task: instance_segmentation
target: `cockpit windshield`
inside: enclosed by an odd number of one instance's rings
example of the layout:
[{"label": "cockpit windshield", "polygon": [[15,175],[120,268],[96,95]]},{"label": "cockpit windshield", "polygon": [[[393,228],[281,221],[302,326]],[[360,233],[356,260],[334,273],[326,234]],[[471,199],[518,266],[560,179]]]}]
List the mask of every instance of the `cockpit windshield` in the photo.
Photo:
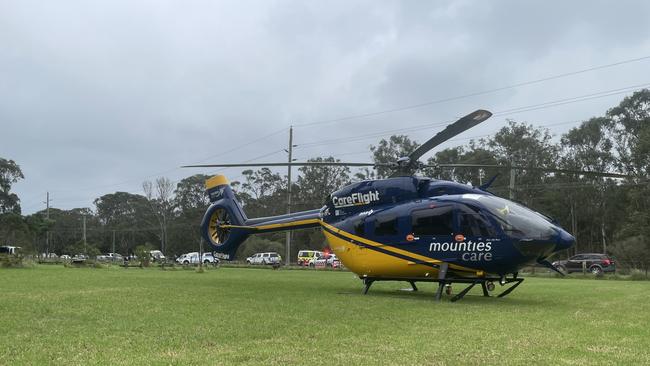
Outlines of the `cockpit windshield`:
[{"label": "cockpit windshield", "polygon": [[537,239],[544,239],[548,238],[554,234],[554,224],[542,215],[516,203],[495,196],[485,195],[463,195],[464,198],[469,198],[474,199],[483,205],[488,212],[490,212],[505,232],[510,235],[514,235],[522,238]]}]

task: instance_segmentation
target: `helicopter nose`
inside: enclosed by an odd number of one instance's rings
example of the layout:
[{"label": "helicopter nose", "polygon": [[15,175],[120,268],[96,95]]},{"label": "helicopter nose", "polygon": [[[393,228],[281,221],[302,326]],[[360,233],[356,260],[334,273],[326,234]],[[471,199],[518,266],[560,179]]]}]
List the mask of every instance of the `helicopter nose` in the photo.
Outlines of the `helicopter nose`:
[{"label": "helicopter nose", "polygon": [[555,251],[565,250],[571,248],[575,243],[575,239],[572,235],[567,232],[563,230],[560,230],[558,237],[556,246]]}]

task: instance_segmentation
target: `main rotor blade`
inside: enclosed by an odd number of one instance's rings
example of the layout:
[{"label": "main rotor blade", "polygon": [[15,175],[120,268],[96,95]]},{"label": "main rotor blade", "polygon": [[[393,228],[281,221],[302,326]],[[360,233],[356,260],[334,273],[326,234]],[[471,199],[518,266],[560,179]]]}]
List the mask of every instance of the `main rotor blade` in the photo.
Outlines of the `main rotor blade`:
[{"label": "main rotor blade", "polygon": [[182,166],[182,168],[211,167],[260,167],[269,166],[267,167],[278,166],[284,167],[293,166],[356,166],[360,167],[367,166],[371,167],[380,166],[392,166],[389,164],[361,163],[351,162],[353,163],[339,162],[284,162],[282,163],[245,163],[237,164],[239,163],[227,164],[210,164],[190,165]]},{"label": "main rotor blade", "polygon": [[600,172],[581,170],[551,168],[518,166],[487,164],[440,164],[436,165],[428,165],[424,167],[456,168],[491,168],[509,170],[509,169],[524,170],[530,170],[561,173],[574,174],[620,178],[633,178],[634,176],[622,174],[605,172]]},{"label": "main rotor blade", "polygon": [[420,146],[412,153],[409,156],[410,162],[413,163],[417,161],[420,157],[435,147],[450,139],[471,128],[486,120],[493,115],[492,113],[486,110],[477,110],[463,117],[457,121],[449,125],[443,130],[437,134]]}]

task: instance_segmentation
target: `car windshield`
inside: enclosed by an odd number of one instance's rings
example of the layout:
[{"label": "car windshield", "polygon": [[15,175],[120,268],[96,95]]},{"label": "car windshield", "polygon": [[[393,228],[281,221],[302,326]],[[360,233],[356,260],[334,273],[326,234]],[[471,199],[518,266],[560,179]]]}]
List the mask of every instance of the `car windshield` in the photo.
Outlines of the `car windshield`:
[{"label": "car windshield", "polygon": [[465,198],[470,198],[478,200],[492,215],[498,222],[502,229],[510,235],[515,234],[515,235],[530,238],[547,238],[554,234],[553,225],[546,217],[538,213],[516,203],[499,197],[486,195],[464,195]]}]

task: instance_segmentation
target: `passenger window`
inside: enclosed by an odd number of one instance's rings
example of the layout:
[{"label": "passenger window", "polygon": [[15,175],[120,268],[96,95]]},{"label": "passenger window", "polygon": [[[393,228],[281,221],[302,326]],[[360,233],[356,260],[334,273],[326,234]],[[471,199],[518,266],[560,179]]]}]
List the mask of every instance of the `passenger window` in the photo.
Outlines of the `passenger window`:
[{"label": "passenger window", "polygon": [[375,226],[375,235],[380,236],[385,236],[396,235],[398,234],[397,221],[397,215],[386,215],[384,216],[379,216],[376,221]]},{"label": "passenger window", "polygon": [[414,235],[451,235],[453,232],[453,215],[452,206],[444,206],[430,209],[417,210],[412,212],[412,230]]}]

